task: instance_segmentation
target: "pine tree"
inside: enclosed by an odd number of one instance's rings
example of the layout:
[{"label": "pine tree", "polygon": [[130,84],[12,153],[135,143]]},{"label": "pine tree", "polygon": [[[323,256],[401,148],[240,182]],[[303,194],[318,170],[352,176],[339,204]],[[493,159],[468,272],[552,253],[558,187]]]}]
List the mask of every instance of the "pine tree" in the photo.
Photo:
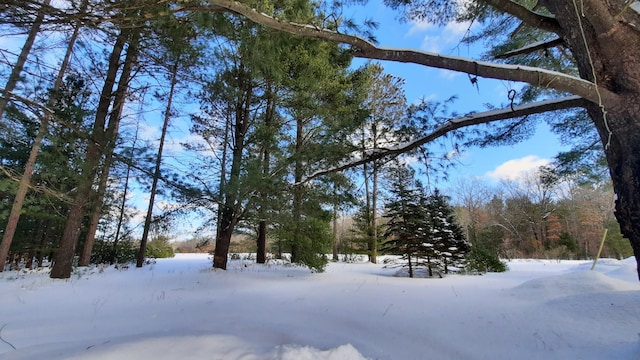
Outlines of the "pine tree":
[{"label": "pine tree", "polygon": [[413,168],[398,166],[390,171],[391,181],[390,192],[394,198],[385,205],[386,211],[384,217],[388,219],[385,236],[387,240],[383,242],[381,249],[387,253],[401,256],[398,260],[393,262],[392,266],[407,268],[410,277],[414,277],[416,267],[424,264],[423,258],[429,250],[425,246],[424,236],[428,230],[427,215],[426,209],[423,205],[421,199],[421,191],[415,184]]},{"label": "pine tree", "polygon": [[[451,267],[461,269],[465,267],[465,258],[471,247],[470,243],[466,240],[462,226],[458,222],[453,208],[449,203],[448,198],[442,194],[437,189],[427,198],[428,218],[430,227],[426,237],[427,242],[433,250],[438,263],[443,269],[445,274],[448,274]],[[432,269],[429,265],[429,271],[431,277],[432,275]]]},{"label": "pine tree", "polygon": [[[389,74],[385,74],[381,65],[377,63],[372,63],[366,69],[371,82],[366,101],[366,106],[370,114],[362,127],[360,145],[365,158],[368,152],[395,146],[406,140],[401,134],[400,129],[405,121],[407,106],[403,88],[404,80]],[[365,184],[365,199],[364,216],[360,219],[368,222],[364,229],[366,238],[368,242],[369,261],[376,264],[378,229],[378,219],[379,175],[384,168],[384,161],[375,160],[370,163],[363,164],[363,173]]]}]

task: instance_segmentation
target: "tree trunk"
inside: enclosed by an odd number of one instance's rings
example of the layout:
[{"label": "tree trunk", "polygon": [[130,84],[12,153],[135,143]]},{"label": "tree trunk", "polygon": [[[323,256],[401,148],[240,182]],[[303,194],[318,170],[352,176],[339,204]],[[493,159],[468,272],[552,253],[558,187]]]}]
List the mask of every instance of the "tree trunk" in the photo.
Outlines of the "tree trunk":
[{"label": "tree trunk", "polygon": [[[267,227],[266,218],[269,205],[269,192],[273,188],[269,187],[260,192],[261,199],[259,211],[260,219],[258,230],[256,262],[262,264],[266,263],[266,253]],[[274,125],[275,107],[276,108],[274,91],[273,91],[271,83],[267,83],[266,96],[267,101],[265,113],[264,126],[270,131]],[[269,182],[270,174],[271,147],[272,145],[272,132],[269,131],[263,142],[263,150],[262,161],[263,165],[262,172],[262,177],[265,182]]]},{"label": "tree trunk", "polygon": [[267,228],[267,224],[265,220],[260,220],[258,226],[257,246],[256,263],[261,264],[266,263],[266,248]]},{"label": "tree trunk", "polygon": [[219,232],[219,235],[216,240],[216,244],[214,252],[214,258],[213,267],[225,270],[227,267],[228,253],[233,232],[238,221],[233,208],[228,207],[223,210],[223,215],[221,221],[221,228]]},{"label": "tree trunk", "polygon": [[88,201],[91,197],[92,188],[102,154],[100,144],[104,144],[105,125],[111,104],[113,87],[114,87],[120,62],[120,57],[127,39],[127,32],[123,31],[117,38],[109,60],[109,65],[96,113],[93,130],[94,141],[90,142],[88,148],[82,171],[83,177],[78,185],[77,191],[70,207],[65,225],[50,275],[51,278],[69,278],[71,274],[76,244],[79,237],[84,216],[88,205]]},{"label": "tree trunk", "polygon": [[120,208],[116,230],[112,247],[114,257],[109,261],[112,263],[117,262],[118,253],[117,255],[120,234],[123,226],[125,213],[126,203],[128,192],[130,177],[131,169],[137,141],[138,135],[138,129],[137,127],[131,151],[131,155],[128,161],[127,168],[125,176],[125,180],[122,198],[122,202],[120,204]]},{"label": "tree trunk", "polygon": [[241,213],[239,201],[240,193],[240,179],[245,143],[245,136],[247,132],[250,119],[250,107],[252,102],[253,90],[253,84],[249,74],[244,71],[242,64],[240,64],[237,78],[237,82],[238,87],[241,91],[241,95],[236,99],[235,110],[235,123],[233,127],[233,136],[234,144],[232,152],[232,162],[228,180],[225,187],[219,190],[225,194],[225,203],[218,206],[222,206],[222,212],[219,221],[219,226],[214,253],[213,268],[226,269],[229,249],[232,235],[235,228],[241,217]]},{"label": "tree trunk", "polygon": [[109,124],[105,136],[105,140],[106,144],[103,149],[105,156],[100,174],[97,191],[93,193],[93,201],[94,207],[91,214],[90,223],[85,240],[83,251],[79,261],[79,266],[85,266],[89,265],[91,255],[99,222],[101,216],[104,203],[104,197],[108,183],[110,171],[113,164],[113,154],[117,139],[119,127],[125,102],[132,69],[137,57],[138,53],[137,42],[139,37],[135,34],[129,45],[123,69],[115,95],[113,108],[109,118]]},{"label": "tree trunk", "polygon": [[232,112],[229,108],[225,115],[225,127],[222,145],[222,152],[221,156],[219,188],[217,199],[217,214],[216,239],[220,237],[222,227],[221,223],[223,216],[224,208],[223,204],[225,204],[226,198],[224,189],[226,188],[227,164],[227,156],[229,145],[229,134],[232,127],[231,120],[231,114]]},{"label": "tree trunk", "polygon": [[[338,234],[338,204],[334,202],[333,208],[332,227],[332,257],[333,261],[339,261],[338,252],[338,241],[339,243]],[[334,197],[337,197],[335,189],[335,183],[334,186]]]},{"label": "tree trunk", "polygon": [[172,68],[171,77],[172,75],[170,88],[163,124],[156,161],[149,201],[139,250],[137,256],[136,267],[142,267],[144,261],[152,217],[155,197],[157,190],[157,184],[160,177],[160,170],[165,139],[171,115],[172,102],[177,82],[178,69],[179,65],[179,60],[176,60]]},{"label": "tree trunk", "polygon": [[[627,114],[614,113],[609,109],[607,124],[613,135],[610,140],[606,137],[608,145],[605,151],[616,197],[615,204],[615,216],[619,223],[622,235],[630,241],[637,263],[637,273],[640,280],[640,120],[640,105],[629,105]],[[591,116],[595,119],[602,116],[601,110],[594,105],[590,110]],[[603,119],[597,125],[604,125]],[[614,134],[624,134],[624,136],[618,136]],[[640,91],[638,97],[640,98]]]},{"label": "tree trunk", "polygon": [[[48,122],[44,117],[32,146],[23,174],[19,183],[18,187],[3,236],[0,245],[0,261],[4,265],[4,260],[7,258],[19,220],[26,195],[30,185],[30,181],[35,165],[37,155],[44,136],[47,130]],[[4,271],[4,267],[0,265],[0,272]]]},{"label": "tree trunk", "polygon": [[613,6],[594,0],[585,0],[581,12],[572,2],[548,2],[547,7],[555,16],[565,33],[564,39],[571,50],[576,61],[581,78],[597,83],[605,90],[614,91],[621,99],[618,106],[607,106],[597,103],[589,103],[587,110],[599,134],[604,147],[610,173],[616,195],[615,215],[620,225],[621,232],[631,243],[637,263],[637,272],[640,280],[640,101],[640,51],[640,32],[631,25],[617,19],[611,14],[620,10]]},{"label": "tree trunk", "polygon": [[95,242],[95,237],[102,211],[103,205],[103,201],[106,190],[108,180],[109,168],[108,168],[111,164],[111,156],[108,156],[108,159],[103,166],[102,173],[101,173],[97,192],[93,194],[93,200],[91,203],[94,205],[90,215],[89,224],[85,238],[83,249],[78,262],[78,266],[88,266],[90,263],[93,246]]},{"label": "tree trunk", "polygon": [[[300,245],[299,226],[296,225],[300,223],[302,215],[303,186],[297,186],[292,189],[293,194],[292,215],[292,220],[294,228],[294,232],[292,236],[291,245],[291,262],[296,263],[300,261],[301,252]],[[296,121],[296,136],[295,151],[294,155],[295,159],[294,170],[294,183],[301,183],[304,173],[302,159],[301,160],[304,142],[304,120],[299,117]]]},{"label": "tree trunk", "polygon": [[372,165],[373,166],[372,173],[372,193],[371,222],[370,255],[370,262],[375,264],[377,261],[377,236],[378,238],[377,229],[377,211],[378,189],[378,167],[379,165],[377,161],[374,161]]},{"label": "tree trunk", "polygon": [[[27,162],[17,190],[0,246],[0,259],[4,259],[7,257],[21,213],[25,198],[28,190],[38,154],[43,140],[48,131],[49,119],[49,115],[44,113],[35,139],[34,139]],[[72,52],[79,33],[80,24],[76,23],[74,30],[67,46],[66,52],[53,87],[54,92],[60,88],[69,63]],[[1,118],[7,103],[5,99],[0,98],[0,118]],[[55,99],[51,98],[48,102],[49,108]],[[20,72],[24,62],[18,68],[18,63],[13,71],[19,68]],[[7,85],[15,87],[15,83],[11,84],[11,77]],[[33,26],[39,25],[42,19]],[[29,48],[34,44],[32,39]],[[44,5],[48,5],[49,0],[47,0]],[[2,272],[4,267],[0,267],[0,272]],[[86,1],[83,3],[86,8]],[[26,45],[29,44],[29,38]],[[26,60],[26,54],[23,59]],[[24,54],[25,48],[22,49]],[[34,37],[37,31],[34,33]]]},{"label": "tree trunk", "polygon": [[[371,240],[370,238],[372,234],[370,230],[371,222],[371,193],[369,181],[369,163],[365,162],[363,165],[363,175],[365,191],[365,207],[366,231],[365,235],[367,238],[368,261],[372,262],[372,255]],[[362,155],[364,159],[367,156],[366,151],[367,151],[366,142],[366,135],[365,126],[362,129]]]}]

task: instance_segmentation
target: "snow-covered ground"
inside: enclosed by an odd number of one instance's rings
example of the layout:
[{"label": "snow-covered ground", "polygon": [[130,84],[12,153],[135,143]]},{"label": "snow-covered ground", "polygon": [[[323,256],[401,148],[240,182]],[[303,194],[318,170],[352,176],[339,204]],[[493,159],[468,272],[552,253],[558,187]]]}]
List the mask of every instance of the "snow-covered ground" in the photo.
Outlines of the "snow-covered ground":
[{"label": "snow-covered ground", "polygon": [[184,254],[137,269],[96,268],[76,274],[70,280],[51,280],[46,273],[3,272],[0,277],[0,359],[356,359],[619,359],[640,359],[640,286],[635,273],[635,261],[600,260],[595,271],[590,271],[591,262],[515,260],[509,263],[510,272],[477,276],[448,276],[442,279],[412,279],[393,276],[396,270],[365,263],[331,263],[325,273],[312,273],[305,268],[232,262],[228,271],[213,271],[207,255]]}]

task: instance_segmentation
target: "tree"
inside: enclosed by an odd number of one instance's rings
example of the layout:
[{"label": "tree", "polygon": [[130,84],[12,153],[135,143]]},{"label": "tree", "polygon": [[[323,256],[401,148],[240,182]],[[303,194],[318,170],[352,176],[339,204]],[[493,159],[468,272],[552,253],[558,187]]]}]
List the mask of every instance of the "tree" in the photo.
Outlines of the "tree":
[{"label": "tree", "polygon": [[[75,250],[80,233],[85,212],[90,204],[89,199],[94,199],[93,187],[103,155],[110,156],[108,149],[113,150],[116,138],[124,102],[134,63],[137,59],[140,34],[139,29],[133,29],[126,28],[120,33],[115,42],[109,61],[109,69],[106,76],[96,114],[92,135],[95,140],[89,143],[82,168],[82,177],[70,209],[52,270],[50,274],[51,278],[66,278],[70,277]],[[120,55],[127,43],[128,46],[123,67],[115,92],[113,90],[120,65]],[[109,111],[112,105],[114,110]]]},{"label": "tree", "polygon": [[458,205],[458,219],[465,229],[465,236],[473,245],[477,245],[481,224],[486,221],[486,214],[483,210],[485,205],[489,202],[491,194],[486,185],[482,183],[479,179],[475,178],[470,180],[462,179],[455,183],[454,188],[450,191],[453,191]]},{"label": "tree", "polygon": [[[404,4],[413,5],[414,13],[428,20],[444,22],[451,20],[473,18],[479,9],[507,20],[515,20],[513,30],[520,24],[545,36],[547,41],[523,48],[520,52],[543,55],[545,49],[561,45],[568,49],[569,57],[578,76],[542,68],[516,67],[444,56],[417,51],[379,47],[359,37],[327,29],[321,26],[309,26],[282,21],[237,2],[229,0],[209,0],[210,4],[241,14],[256,22],[291,33],[343,43],[352,47],[355,56],[411,63],[463,72],[476,76],[524,82],[543,89],[550,89],[574,95],[551,102],[541,102],[523,107],[514,107],[501,112],[481,113],[469,118],[458,119],[415,141],[412,145],[383,154],[375,154],[375,158],[401,153],[461,127],[561,109],[580,107],[586,110],[603,146],[616,195],[616,216],[623,234],[631,242],[636,260],[640,260],[640,228],[636,225],[640,213],[640,107],[634,105],[640,93],[640,74],[637,70],[640,62],[640,55],[636,50],[640,45],[640,33],[636,30],[640,22],[640,14],[630,1],[618,0],[603,3],[598,0],[582,0],[580,8],[576,1],[541,1],[538,7],[545,7],[548,13],[542,13],[510,0],[491,0],[468,2],[466,7],[458,6],[458,1],[421,2],[391,2],[397,7]],[[640,279],[640,261],[638,262],[638,275]]]},{"label": "tree", "polygon": [[[32,144],[28,159],[24,167],[24,171],[19,183],[7,225],[3,234],[2,244],[0,244],[0,259],[6,258],[18,223],[27,191],[29,187],[39,151],[43,140],[47,133],[52,114],[45,112],[41,117],[40,126]],[[51,91],[52,95],[47,104],[49,108],[55,104],[56,100],[55,93],[59,91],[68,68],[72,52],[79,34],[80,23],[76,22],[72,33],[69,39],[66,51]],[[16,64],[8,82],[5,87],[5,91],[11,91],[15,84],[14,82],[17,77],[16,70],[21,69],[26,59],[26,56],[33,41],[32,36],[35,36],[42,20],[40,13],[29,34],[29,36],[21,54],[21,59],[24,55],[23,64]],[[0,102],[0,119],[2,118],[6,102]],[[86,0],[85,0],[82,6],[86,8]],[[48,1],[44,4],[49,5]]]},{"label": "tree", "polygon": [[149,241],[148,246],[145,247],[145,256],[152,258],[169,258],[174,257],[174,250],[169,241],[170,240],[167,236],[163,235],[159,235],[154,237]]},{"label": "tree", "polygon": [[381,249],[388,253],[400,256],[399,260],[394,262],[394,266],[406,267],[410,277],[414,277],[416,266],[426,264],[420,259],[431,255],[432,249],[425,247],[425,236],[428,232],[427,210],[422,202],[422,189],[415,185],[414,173],[413,169],[403,166],[397,166],[390,170],[390,191],[393,198],[385,204],[386,212],[384,217],[388,219],[384,235],[386,239],[383,243]]},{"label": "tree", "polygon": [[[407,140],[401,135],[400,130],[405,119],[407,106],[403,88],[404,80],[383,72],[381,64],[373,63],[368,66],[367,70],[371,77],[371,83],[365,105],[371,114],[362,127],[362,138],[360,144],[364,158],[368,152],[396,146],[400,143]],[[379,175],[383,167],[383,161],[373,160],[369,171],[369,163],[363,164],[363,173],[365,184],[365,205],[363,217],[369,223],[366,227],[366,236],[368,240],[368,254],[370,262],[376,263],[378,230],[378,221]]]},{"label": "tree", "polygon": [[15,64],[13,65],[11,73],[2,91],[2,96],[0,98],[0,121],[3,116],[8,103],[11,97],[10,95],[14,90],[19,81],[24,67],[28,57],[32,49],[43,22],[44,18],[46,14],[43,8],[49,6],[51,0],[45,0],[39,10],[28,33],[28,35]]},{"label": "tree", "polygon": [[[436,188],[431,195],[427,198],[428,219],[430,226],[427,235],[428,242],[441,262],[445,274],[448,274],[451,266],[462,270],[465,266],[466,258],[471,246],[465,237],[464,232],[455,215],[454,209],[449,203],[449,199]],[[433,277],[431,265],[429,266],[429,275]]]}]

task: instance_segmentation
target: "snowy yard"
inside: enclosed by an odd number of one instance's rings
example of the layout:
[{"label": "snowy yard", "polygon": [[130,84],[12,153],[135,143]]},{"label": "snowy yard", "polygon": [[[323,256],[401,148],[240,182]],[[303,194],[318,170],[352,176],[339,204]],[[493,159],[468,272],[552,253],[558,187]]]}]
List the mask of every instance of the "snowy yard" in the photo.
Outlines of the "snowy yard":
[{"label": "snowy yard", "polygon": [[636,278],[634,261],[601,260],[594,271],[590,271],[591,262],[515,260],[509,263],[510,272],[480,276],[448,276],[442,279],[401,278],[393,276],[396,270],[365,263],[331,263],[324,274],[311,273],[305,268],[255,264],[232,260],[228,271],[211,271],[211,260],[205,255],[178,254],[174,259],[164,259],[140,269],[93,268],[68,280],[51,280],[46,273],[0,273],[0,359],[396,359],[640,359],[640,284]]}]

